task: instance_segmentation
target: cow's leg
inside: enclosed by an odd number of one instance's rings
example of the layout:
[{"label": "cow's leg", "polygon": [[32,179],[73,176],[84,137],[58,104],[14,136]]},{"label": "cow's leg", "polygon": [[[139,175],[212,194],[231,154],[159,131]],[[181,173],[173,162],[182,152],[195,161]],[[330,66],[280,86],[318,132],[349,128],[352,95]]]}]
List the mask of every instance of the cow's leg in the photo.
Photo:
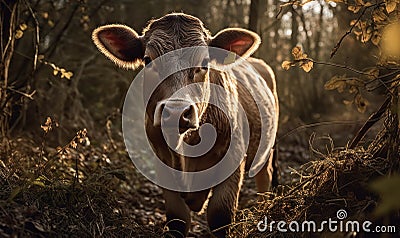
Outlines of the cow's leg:
[{"label": "cow's leg", "polygon": [[189,230],[191,222],[190,215],[190,211],[188,207],[178,192],[172,191],[163,188],[163,195],[165,200],[165,204],[167,220],[166,226],[169,228],[166,234],[171,235],[166,237],[182,237],[186,236]]},{"label": "cow's leg", "polygon": [[243,176],[244,172],[244,163],[242,163],[240,167],[226,180],[220,184],[213,188],[211,197],[208,203],[207,212],[207,219],[211,232],[217,237],[226,237],[228,229],[228,225],[234,221],[234,216],[236,208],[237,208],[239,192],[242,185]]},{"label": "cow's leg", "polygon": [[273,158],[274,154],[273,151],[271,151],[270,156],[267,163],[264,166],[255,176],[255,180],[257,189],[259,193],[264,193],[269,191],[271,186],[272,179],[273,173]]}]

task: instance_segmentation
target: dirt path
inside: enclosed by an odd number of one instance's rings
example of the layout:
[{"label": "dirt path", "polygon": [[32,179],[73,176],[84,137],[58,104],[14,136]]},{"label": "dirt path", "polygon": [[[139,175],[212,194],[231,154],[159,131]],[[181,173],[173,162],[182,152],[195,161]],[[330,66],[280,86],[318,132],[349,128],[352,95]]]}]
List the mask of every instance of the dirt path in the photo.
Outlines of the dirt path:
[{"label": "dirt path", "polygon": [[[132,215],[137,223],[144,226],[154,226],[158,228],[155,230],[162,230],[165,223],[164,201],[162,197],[161,189],[156,186],[143,177],[141,177],[141,185],[136,194],[141,197],[137,199],[137,203]],[[280,180],[280,184],[291,184],[290,168],[296,169],[304,159],[301,158],[307,157],[303,149],[296,147],[287,148],[289,149],[281,150],[279,155]],[[246,176],[241,190],[239,202],[239,209],[249,208],[257,204],[257,192],[254,180]],[[192,227],[189,234],[189,237],[193,237],[206,238],[211,236],[208,227],[205,214],[199,215],[193,212],[192,213]]]}]

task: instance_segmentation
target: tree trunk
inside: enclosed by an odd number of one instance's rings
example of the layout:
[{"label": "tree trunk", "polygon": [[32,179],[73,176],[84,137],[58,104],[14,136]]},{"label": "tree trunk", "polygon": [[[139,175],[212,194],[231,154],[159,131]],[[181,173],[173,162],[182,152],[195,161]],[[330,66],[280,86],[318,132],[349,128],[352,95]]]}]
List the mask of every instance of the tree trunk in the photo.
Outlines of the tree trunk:
[{"label": "tree trunk", "polygon": [[16,17],[17,7],[17,2],[10,0],[1,1],[0,5],[1,21],[0,25],[1,29],[1,58],[0,83],[0,124],[1,136],[3,139],[8,136],[9,130],[9,120],[11,116],[12,110],[12,103],[10,100],[10,96],[8,92],[9,82],[9,71],[12,57],[14,53],[15,41],[14,35],[9,35],[15,31],[15,25],[17,21],[17,15]]},{"label": "tree trunk", "polygon": [[250,6],[249,17],[249,21],[248,28],[253,31],[257,33],[258,33],[258,24],[259,0],[251,0]]}]

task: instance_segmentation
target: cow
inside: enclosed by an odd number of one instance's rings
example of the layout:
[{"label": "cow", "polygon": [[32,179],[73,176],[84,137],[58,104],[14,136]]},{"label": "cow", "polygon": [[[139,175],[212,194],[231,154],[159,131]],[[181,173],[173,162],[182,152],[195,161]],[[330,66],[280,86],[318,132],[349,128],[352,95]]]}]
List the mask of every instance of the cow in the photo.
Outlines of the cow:
[{"label": "cow", "polygon": [[[149,72],[157,72],[157,65],[149,67],[157,58],[175,50],[198,46],[213,47],[226,50],[241,57],[231,57],[233,63],[225,65],[225,72],[208,66],[212,59],[206,57],[202,60],[201,67],[195,67],[182,70],[167,77],[157,88],[150,97],[146,110],[145,129],[149,140],[157,156],[167,165],[181,171],[192,172],[205,170],[215,165],[221,160],[229,146],[230,127],[226,117],[222,116],[214,106],[203,103],[194,103],[189,94],[181,98],[177,97],[171,98],[171,95],[182,87],[197,82],[204,84],[198,93],[205,95],[210,93],[209,84],[215,84],[227,89],[231,95],[235,95],[245,112],[250,130],[248,146],[238,167],[228,178],[213,187],[193,192],[183,192],[162,188],[165,201],[167,234],[179,236],[187,235],[191,224],[190,210],[197,212],[206,210],[208,226],[215,237],[226,237],[229,224],[233,223],[239,195],[244,175],[251,167],[258,150],[263,152],[260,160],[262,165],[255,176],[257,191],[262,193],[270,190],[273,171],[272,146],[275,140],[279,110],[275,79],[272,69],[262,60],[250,57],[258,48],[261,41],[257,33],[241,28],[230,28],[222,30],[213,37],[200,20],[193,16],[182,13],[170,13],[158,19],[151,20],[140,35],[126,25],[114,24],[101,26],[93,31],[92,38],[95,44],[101,52],[118,66],[128,69],[136,69],[147,64]],[[194,145],[200,142],[198,129],[204,124],[208,123],[216,127],[217,139],[211,150],[195,159],[180,154],[169,147],[164,137],[161,126],[168,123],[171,118],[177,118],[179,125],[178,137],[183,138],[186,143]],[[260,144],[262,120],[267,120],[269,131],[266,144]],[[251,92],[262,95],[262,103],[256,103]],[[259,87],[255,79],[259,79],[269,87]],[[270,112],[261,118],[260,114],[262,110]],[[238,77],[245,81],[239,82]],[[233,108],[230,112],[235,115]],[[239,58],[245,61],[240,63]]]}]

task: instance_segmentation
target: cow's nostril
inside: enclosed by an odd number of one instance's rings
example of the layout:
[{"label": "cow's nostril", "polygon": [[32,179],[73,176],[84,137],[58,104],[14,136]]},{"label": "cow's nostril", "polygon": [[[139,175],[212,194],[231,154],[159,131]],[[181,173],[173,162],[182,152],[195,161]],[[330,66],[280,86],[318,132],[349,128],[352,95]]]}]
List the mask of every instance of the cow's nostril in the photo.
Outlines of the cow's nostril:
[{"label": "cow's nostril", "polygon": [[154,126],[174,127],[178,126],[181,129],[185,129],[185,131],[190,128],[196,128],[199,126],[199,122],[197,109],[194,104],[186,101],[180,100],[166,100],[166,101],[158,103],[155,110],[154,117]]},{"label": "cow's nostril", "polygon": [[190,107],[185,108],[183,114],[183,118],[185,121],[189,121],[191,120],[193,115],[194,109],[192,105],[188,106]]},{"label": "cow's nostril", "polygon": [[198,114],[196,109],[194,105],[192,104],[191,104],[184,109],[181,116],[180,127],[185,128],[197,128],[198,126]]}]

